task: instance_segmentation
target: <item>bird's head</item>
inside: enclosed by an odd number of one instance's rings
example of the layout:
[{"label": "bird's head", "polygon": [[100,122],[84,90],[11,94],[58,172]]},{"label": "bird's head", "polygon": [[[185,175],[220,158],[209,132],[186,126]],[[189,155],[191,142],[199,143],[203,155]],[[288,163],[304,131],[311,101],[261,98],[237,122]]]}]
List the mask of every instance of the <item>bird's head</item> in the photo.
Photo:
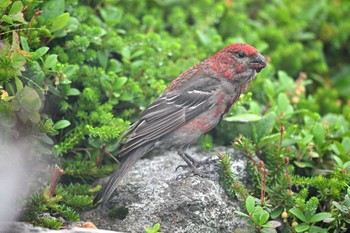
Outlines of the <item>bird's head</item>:
[{"label": "bird's head", "polygon": [[248,44],[242,43],[236,43],[229,45],[224,48],[218,52],[213,56],[219,65],[218,69],[226,75],[233,79],[237,78],[231,76],[230,72],[234,71],[232,74],[238,75],[237,77],[246,77],[250,80],[255,77],[255,74],[259,72],[266,67],[266,59],[259,53],[257,49],[252,46]]}]

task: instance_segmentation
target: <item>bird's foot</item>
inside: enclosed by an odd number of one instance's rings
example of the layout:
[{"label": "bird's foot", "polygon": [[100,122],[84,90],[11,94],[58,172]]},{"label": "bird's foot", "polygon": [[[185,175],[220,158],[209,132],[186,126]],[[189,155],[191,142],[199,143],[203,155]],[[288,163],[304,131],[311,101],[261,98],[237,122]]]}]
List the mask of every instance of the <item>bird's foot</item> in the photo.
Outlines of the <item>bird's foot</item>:
[{"label": "bird's foot", "polygon": [[207,158],[207,159],[200,161],[194,160],[188,165],[180,165],[176,168],[176,172],[180,168],[184,170],[191,170],[178,175],[176,179],[178,180],[192,176],[196,175],[207,178],[211,178],[216,172],[218,170],[214,168],[218,165],[217,162],[219,160],[215,159]]},{"label": "bird's foot", "polygon": [[199,161],[197,160],[192,159],[191,164],[192,165],[180,165],[174,170],[177,171],[178,171],[179,168],[181,168],[185,170],[189,168],[193,170],[195,169],[193,168],[210,168],[212,166],[217,166],[218,159],[207,158],[207,159]]},{"label": "bird's foot", "polygon": [[179,180],[194,176],[196,175],[202,177],[206,178],[210,178],[214,175],[215,171],[213,170],[200,170],[196,168],[197,169],[192,169],[189,171],[183,172],[185,173],[179,174],[176,178],[176,180]]}]

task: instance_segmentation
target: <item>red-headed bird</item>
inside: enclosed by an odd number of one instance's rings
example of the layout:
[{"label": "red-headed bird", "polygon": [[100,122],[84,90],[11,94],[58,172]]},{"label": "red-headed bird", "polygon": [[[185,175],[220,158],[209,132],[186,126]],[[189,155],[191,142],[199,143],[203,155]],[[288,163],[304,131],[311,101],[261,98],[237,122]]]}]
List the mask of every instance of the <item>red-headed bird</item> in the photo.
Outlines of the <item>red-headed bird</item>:
[{"label": "red-headed bird", "polygon": [[159,145],[176,148],[178,153],[184,160],[192,170],[194,174],[203,175],[201,171],[197,169],[197,162],[186,153],[186,151],[190,144],[197,140],[199,136],[207,132],[219,124],[225,114],[246,88],[249,82],[253,80],[258,72],[260,72],[266,65],[266,60],[256,49],[250,45],[242,43],[236,43],[227,46],[215,54],[189,69],[172,81],[163,94],[145,109],[139,118],[123,136],[125,143],[118,154],[122,159],[119,168],[115,171],[111,177],[94,199],[94,204],[102,199],[104,204],[106,203],[124,176],[141,157]]}]

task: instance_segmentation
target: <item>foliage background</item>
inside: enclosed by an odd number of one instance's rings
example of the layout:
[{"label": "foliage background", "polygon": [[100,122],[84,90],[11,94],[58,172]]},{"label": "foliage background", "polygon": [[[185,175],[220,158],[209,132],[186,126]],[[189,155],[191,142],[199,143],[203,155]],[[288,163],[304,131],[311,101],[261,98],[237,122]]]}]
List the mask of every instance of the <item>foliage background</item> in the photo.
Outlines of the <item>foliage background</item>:
[{"label": "foliage background", "polygon": [[[298,208],[302,211],[306,210],[305,205],[312,195],[318,199],[313,204],[316,212],[325,211],[332,214],[333,221],[329,224],[304,221],[292,214],[286,224],[294,231],[301,230],[290,224],[297,222],[308,226],[334,230],[346,229],[349,225],[348,212],[350,205],[346,200],[346,192],[349,182],[350,137],[349,133],[350,105],[349,99],[350,91],[350,36],[349,1],[310,0],[306,1],[270,0],[217,1],[207,0],[190,1],[178,0],[121,1],[116,0],[100,1],[57,0],[41,1],[24,0],[20,1],[4,0],[0,4],[0,146],[10,142],[30,142],[33,153],[55,160],[64,170],[63,183],[90,183],[98,177],[106,176],[116,167],[109,155],[117,152],[116,141],[149,103],[162,93],[168,83],[189,67],[211,55],[226,45],[239,41],[254,45],[268,60],[268,67],[261,72],[250,87],[249,91],[230,112],[227,119],[215,130],[201,139],[202,145],[210,148],[212,144],[229,144],[236,138],[236,145],[252,157],[259,156],[269,171],[267,197],[271,206],[268,211]],[[261,183],[259,168],[252,163],[251,171],[256,189],[251,192],[258,196]],[[91,199],[77,201],[84,207],[91,203]],[[84,185],[84,195],[92,195],[96,190],[89,191]],[[63,204],[65,198],[56,198],[55,203]],[[305,193],[304,188],[314,187],[310,193]],[[316,180],[317,174],[322,174],[323,180]],[[236,122],[243,119],[249,123],[243,124]],[[256,121],[250,118],[257,116],[262,119]],[[39,195],[37,201],[46,199]],[[289,191],[296,193],[289,198]]]}]

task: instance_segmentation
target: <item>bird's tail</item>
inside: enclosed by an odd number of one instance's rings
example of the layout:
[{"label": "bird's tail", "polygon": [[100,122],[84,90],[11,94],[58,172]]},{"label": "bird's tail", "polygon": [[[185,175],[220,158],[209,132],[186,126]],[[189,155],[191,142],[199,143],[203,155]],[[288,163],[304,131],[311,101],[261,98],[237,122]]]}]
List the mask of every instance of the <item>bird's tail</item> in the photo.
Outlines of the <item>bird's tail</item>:
[{"label": "bird's tail", "polygon": [[125,156],[120,163],[119,167],[118,168],[112,175],[108,181],[103,187],[100,191],[95,197],[93,201],[93,204],[95,204],[101,200],[102,198],[103,204],[107,204],[106,203],[120,182],[127,172],[131,171],[130,170],[139,159],[153,148],[154,143],[150,143],[140,146],[140,147],[133,150],[126,155],[123,156]]}]

